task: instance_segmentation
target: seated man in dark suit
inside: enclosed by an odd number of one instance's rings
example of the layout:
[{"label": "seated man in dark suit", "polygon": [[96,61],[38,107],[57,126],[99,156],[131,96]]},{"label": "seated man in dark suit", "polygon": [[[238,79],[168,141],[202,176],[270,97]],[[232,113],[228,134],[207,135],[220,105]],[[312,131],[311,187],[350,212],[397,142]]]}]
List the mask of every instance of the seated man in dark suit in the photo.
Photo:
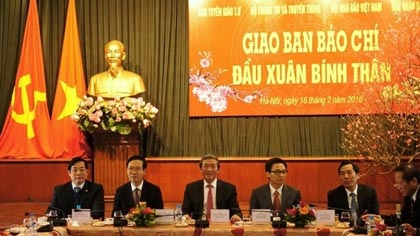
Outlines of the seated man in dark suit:
[{"label": "seated man in dark suit", "polygon": [[60,219],[72,214],[72,209],[91,209],[91,216],[95,219],[103,219],[105,207],[104,202],[104,190],[102,185],[90,182],[91,181],[86,180],[88,173],[88,167],[86,162],[87,161],[80,157],[76,157],[71,160],[68,165],[68,174],[71,180],[70,182],[55,187],[52,200],[49,206],[48,210],[53,210],[60,209],[64,212],[58,212]]},{"label": "seated man in dark suit", "polygon": [[419,192],[420,184],[420,171],[411,163],[404,163],[394,169],[394,174],[395,184],[394,186],[400,190],[404,197],[404,201],[403,206],[401,210],[401,219],[403,223],[410,223],[413,227],[420,228],[420,190]]},{"label": "seated man in dark suit", "polygon": [[291,208],[299,203],[301,199],[300,191],[284,183],[287,175],[287,165],[285,161],[278,157],[274,157],[269,160],[265,163],[265,170],[269,183],[263,185],[253,190],[251,195],[250,204],[250,211],[253,209],[270,209],[276,211],[281,215],[283,215],[287,209]]},{"label": "seated man in dark suit", "polygon": [[191,217],[195,219],[201,219],[204,214],[209,220],[211,209],[229,209],[230,211],[231,222],[235,222],[241,220],[242,215],[237,198],[236,187],[229,183],[218,179],[217,176],[220,170],[220,165],[217,156],[210,154],[206,154],[201,159],[199,165],[201,172],[203,176],[203,180],[200,180],[187,184],[184,194],[184,198],[182,208],[183,214],[187,215],[187,218]]},{"label": "seated man in dark suit", "polygon": [[327,196],[328,200],[328,207],[335,210],[336,214],[340,215],[342,211],[348,210],[349,211],[353,211],[357,213],[356,220],[360,217],[365,214],[379,214],[379,205],[377,197],[376,190],[368,186],[362,184],[358,184],[359,174],[359,168],[356,164],[351,161],[346,160],[341,162],[338,168],[338,174],[343,184],[334,189],[329,191]]},{"label": "seated man in dark suit", "polygon": [[117,188],[114,199],[114,203],[112,216],[115,211],[120,210],[125,216],[130,210],[130,209],[135,207],[138,202],[146,202],[146,206],[155,209],[163,209],[164,205],[161,191],[159,187],[145,180],[144,177],[146,173],[147,165],[146,159],[137,155],[132,156],[126,161],[127,175],[130,181],[123,185]]}]

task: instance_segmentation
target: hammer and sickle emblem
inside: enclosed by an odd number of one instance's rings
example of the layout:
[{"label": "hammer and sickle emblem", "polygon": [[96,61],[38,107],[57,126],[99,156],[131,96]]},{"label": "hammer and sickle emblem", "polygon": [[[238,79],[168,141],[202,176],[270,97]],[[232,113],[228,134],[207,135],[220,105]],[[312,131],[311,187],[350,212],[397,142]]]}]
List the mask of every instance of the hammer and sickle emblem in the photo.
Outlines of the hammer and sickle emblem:
[{"label": "hammer and sickle emblem", "polygon": [[[20,77],[17,85],[21,90],[21,97],[22,103],[23,113],[19,114],[15,111],[13,109],[11,114],[12,118],[16,123],[23,124],[27,125],[27,135],[28,139],[34,138],[35,134],[33,127],[33,123],[32,123],[35,118],[35,113],[38,102],[46,102],[46,93],[44,92],[34,91],[33,98],[34,103],[32,109],[30,106],[28,93],[26,87],[31,84],[31,78],[29,74],[27,74],[21,77]],[[13,92],[11,104],[12,108],[14,108],[16,87]]]}]

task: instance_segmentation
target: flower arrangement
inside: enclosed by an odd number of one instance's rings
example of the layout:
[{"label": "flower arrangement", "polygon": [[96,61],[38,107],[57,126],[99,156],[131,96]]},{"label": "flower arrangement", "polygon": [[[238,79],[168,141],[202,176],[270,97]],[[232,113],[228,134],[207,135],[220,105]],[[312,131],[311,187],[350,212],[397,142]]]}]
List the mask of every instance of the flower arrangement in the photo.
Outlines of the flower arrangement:
[{"label": "flower arrangement", "polygon": [[99,129],[108,130],[124,135],[131,133],[133,125],[136,125],[140,132],[145,128],[151,124],[151,120],[155,118],[156,114],[158,113],[158,109],[149,103],[146,103],[141,97],[137,98],[128,97],[122,98],[117,97],[112,100],[105,100],[98,96],[96,100],[92,97],[85,96],[83,100],[80,102],[76,111],[71,117],[71,119],[78,123],[79,128],[83,131],[88,131],[89,133],[93,133]]},{"label": "flower arrangement", "polygon": [[313,221],[317,220],[316,219],[314,210],[309,205],[302,201],[300,201],[300,203],[292,208],[286,210],[284,217],[287,222],[294,223],[297,225],[306,225]]},{"label": "flower arrangement", "polygon": [[131,221],[135,222],[136,226],[151,226],[155,224],[155,210],[151,208],[146,206],[146,202],[139,202],[136,206],[135,208],[130,209],[130,211],[126,216],[127,219]]}]

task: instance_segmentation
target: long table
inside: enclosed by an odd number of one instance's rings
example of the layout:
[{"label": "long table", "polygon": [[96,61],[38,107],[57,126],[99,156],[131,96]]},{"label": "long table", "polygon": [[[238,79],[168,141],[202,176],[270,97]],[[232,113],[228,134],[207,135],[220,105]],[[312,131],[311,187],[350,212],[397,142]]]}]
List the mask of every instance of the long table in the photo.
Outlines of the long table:
[{"label": "long table", "polygon": [[[173,225],[155,225],[157,226],[145,227],[124,227],[120,228],[111,226],[93,227],[95,226],[67,226],[67,233],[71,236],[95,236],[99,235],[104,236],[140,236],[183,236],[194,235],[195,228],[194,226],[182,227],[176,227]],[[249,225],[243,226],[244,230],[244,236],[269,236],[274,235],[271,225],[267,224],[259,224],[257,225]],[[211,224],[209,228],[203,229],[202,235],[211,236],[229,236],[234,234],[230,231],[236,227],[229,224]],[[287,236],[317,236],[317,227],[307,227],[305,228],[287,228]],[[331,231],[330,236],[341,236],[346,229],[339,229],[333,226],[329,227]]]}]

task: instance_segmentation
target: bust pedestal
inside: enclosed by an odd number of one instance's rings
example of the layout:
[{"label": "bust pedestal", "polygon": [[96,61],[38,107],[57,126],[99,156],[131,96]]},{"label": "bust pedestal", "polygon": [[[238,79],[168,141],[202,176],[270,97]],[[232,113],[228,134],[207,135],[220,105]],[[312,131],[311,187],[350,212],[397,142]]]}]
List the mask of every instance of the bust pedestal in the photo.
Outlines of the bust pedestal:
[{"label": "bust pedestal", "polygon": [[126,135],[122,135],[116,132],[108,131],[98,131],[92,134],[93,144],[93,174],[95,182],[103,185],[104,189],[105,199],[109,198],[113,199],[117,187],[127,182],[128,181],[125,164],[127,159],[131,156],[140,154],[141,135],[136,128],[133,128],[130,134]]}]

